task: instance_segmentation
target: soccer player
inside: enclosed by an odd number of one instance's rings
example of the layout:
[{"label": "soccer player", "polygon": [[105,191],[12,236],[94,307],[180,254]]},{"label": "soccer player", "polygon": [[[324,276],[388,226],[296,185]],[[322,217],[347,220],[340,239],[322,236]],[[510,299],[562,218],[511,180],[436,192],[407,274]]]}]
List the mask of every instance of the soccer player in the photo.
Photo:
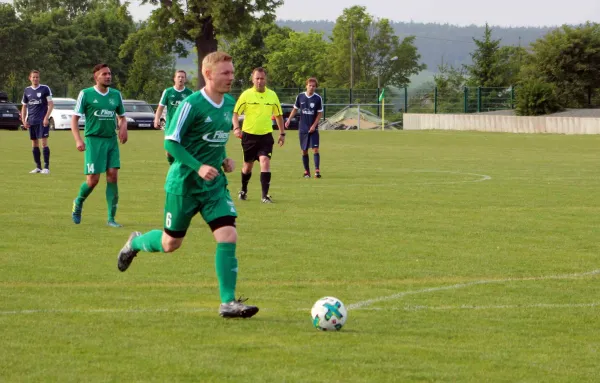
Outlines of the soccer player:
[{"label": "soccer player", "polygon": [[173,116],[178,105],[187,97],[193,93],[193,91],[186,87],[185,84],[187,80],[185,70],[177,70],[174,76],[174,86],[166,89],[163,92],[157,109],[155,114],[154,125],[155,129],[161,129],[160,120],[165,107],[167,110],[165,128]]},{"label": "soccer player", "polygon": [[317,78],[310,77],[306,82],[306,92],[298,95],[294,104],[294,108],[284,126],[288,128],[291,120],[299,110],[300,115],[299,130],[299,138],[304,168],[304,178],[310,178],[310,169],[309,164],[308,149],[312,147],[315,167],[315,178],[321,178],[320,167],[319,136],[318,125],[322,115],[323,110],[322,97],[314,92],[318,86]]},{"label": "soccer player", "polygon": [[234,171],[234,161],[226,156],[226,146],[232,126],[232,117],[235,101],[228,93],[234,79],[234,69],[231,56],[223,52],[214,52],[203,58],[202,71],[206,85],[203,89],[186,98],[179,106],[165,131],[164,147],[175,159],[168,172],[165,184],[164,229],[150,231],[144,234],[133,232],[119,253],[117,265],[120,271],[126,271],[139,251],[172,253],[181,246],[193,217],[199,212],[210,228],[217,243],[215,261],[221,301],[218,313],[223,317],[251,317],[259,311],[258,307],[245,305],[241,299],[235,300],[235,293],[238,269],[236,254],[237,233],[235,223],[237,213],[227,187],[227,179],[224,173]]},{"label": "soccer player", "polygon": [[[101,173],[106,173],[107,186],[106,191],[106,197],[108,212],[108,226],[115,227],[122,227],[115,220],[119,198],[117,180],[120,167],[120,154],[116,130],[118,130],[118,138],[121,144],[125,144],[128,138],[127,125],[121,93],[117,90],[109,87],[112,80],[112,73],[107,64],[99,64],[94,67],[93,72],[95,86],[84,89],[79,93],[71,123],[71,128],[76,144],[77,151],[84,152],[84,174],[86,174],[86,180],[80,187],[79,193],[73,202],[72,219],[75,224],[79,224],[81,220],[82,208],[84,202],[98,184]],[[85,116],[85,143],[81,138],[78,126],[78,122],[81,116]]]},{"label": "soccer player", "polygon": [[[53,109],[52,93],[48,85],[40,85],[40,72],[36,70],[31,70],[29,77],[32,86],[25,88],[22,100],[21,118],[25,129],[28,129],[32,145],[33,156],[36,168],[29,173],[33,174],[38,173],[49,174],[50,150],[48,146],[49,130],[49,117]],[[45,166],[42,170],[39,143],[40,139],[42,142],[44,162]]]},{"label": "soccer player", "polygon": [[[275,116],[276,122],[280,132],[278,142],[280,146],[284,146],[285,136],[281,105],[275,92],[266,87],[267,76],[265,70],[260,67],[253,70],[252,77],[253,87],[243,92],[237,101],[233,117],[234,134],[242,140],[243,156],[244,163],[241,172],[242,186],[237,198],[241,200],[247,200],[247,187],[252,175],[253,164],[257,159],[260,163],[261,174],[260,178],[262,189],[262,203],[273,203],[272,198],[268,193],[271,179],[270,163],[274,141],[273,137],[272,116]],[[240,114],[245,114],[243,128],[240,129],[238,118]]]}]

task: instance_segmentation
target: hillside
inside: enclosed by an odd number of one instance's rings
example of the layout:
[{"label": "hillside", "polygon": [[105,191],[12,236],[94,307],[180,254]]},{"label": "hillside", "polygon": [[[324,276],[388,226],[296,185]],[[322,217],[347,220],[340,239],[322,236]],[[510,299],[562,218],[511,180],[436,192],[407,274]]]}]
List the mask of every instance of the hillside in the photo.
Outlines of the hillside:
[{"label": "hillside", "polygon": [[[483,35],[484,27],[472,25],[463,27],[445,24],[391,22],[398,36],[403,37],[411,35],[416,36],[415,43],[422,57],[422,61],[426,64],[428,72],[435,72],[442,61],[457,66],[464,64],[470,64],[471,60],[470,55],[475,46],[472,40],[473,37],[479,38]],[[493,38],[501,40],[501,45],[519,45],[526,46],[546,34],[553,27],[520,27],[516,28],[492,27]],[[296,31],[307,32],[311,30],[324,32],[326,38],[330,35],[335,23],[331,21],[313,21],[279,20],[278,25],[288,27]],[[178,67],[195,71],[195,54],[191,53],[189,58],[178,59],[177,63]]]}]

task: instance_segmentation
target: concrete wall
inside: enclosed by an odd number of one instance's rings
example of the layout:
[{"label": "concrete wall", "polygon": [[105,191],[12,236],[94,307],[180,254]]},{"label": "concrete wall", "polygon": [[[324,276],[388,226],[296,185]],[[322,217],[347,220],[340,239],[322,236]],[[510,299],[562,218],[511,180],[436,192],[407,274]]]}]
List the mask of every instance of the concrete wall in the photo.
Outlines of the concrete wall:
[{"label": "concrete wall", "polygon": [[531,133],[581,134],[600,134],[600,118],[562,117],[525,117],[484,114],[416,114],[408,113],[403,115],[403,130],[427,130],[431,129],[442,130],[470,130],[492,132]]}]

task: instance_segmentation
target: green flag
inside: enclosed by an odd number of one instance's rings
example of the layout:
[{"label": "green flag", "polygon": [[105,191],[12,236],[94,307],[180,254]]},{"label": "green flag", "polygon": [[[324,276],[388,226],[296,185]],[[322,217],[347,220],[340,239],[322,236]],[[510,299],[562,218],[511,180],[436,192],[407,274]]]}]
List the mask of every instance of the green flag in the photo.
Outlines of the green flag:
[{"label": "green flag", "polygon": [[384,98],[384,96],[385,88],[384,88],[381,93],[379,97],[379,102],[381,102]]}]

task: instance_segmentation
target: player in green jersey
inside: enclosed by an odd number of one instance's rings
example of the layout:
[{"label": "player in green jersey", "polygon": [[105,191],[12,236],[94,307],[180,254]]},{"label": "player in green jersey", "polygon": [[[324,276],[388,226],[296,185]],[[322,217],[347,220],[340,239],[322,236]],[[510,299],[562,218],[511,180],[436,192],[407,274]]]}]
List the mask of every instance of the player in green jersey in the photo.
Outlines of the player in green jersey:
[{"label": "player in green jersey", "polygon": [[259,311],[258,307],[245,305],[242,299],[234,299],[238,269],[236,254],[237,233],[235,223],[237,213],[229,192],[225,174],[234,171],[234,161],[227,157],[225,147],[231,131],[233,110],[236,101],[229,94],[234,77],[234,69],[231,56],[221,52],[213,52],[205,57],[202,63],[202,72],[206,85],[202,90],[194,93],[181,103],[166,129],[164,147],[174,158],[165,182],[166,197],[164,211],[164,229],[151,231],[144,234],[133,232],[119,253],[117,266],[120,271],[125,271],[140,251],[169,253],[179,249],[193,218],[199,212],[210,228],[217,243],[215,261],[221,301],[218,313],[224,317],[251,317]]},{"label": "player in green jersey", "polygon": [[[167,112],[166,113],[165,126],[166,128],[173,117],[178,106],[184,99],[193,93],[193,91],[186,87],[185,84],[187,80],[186,76],[186,72],[182,70],[178,70],[175,74],[174,79],[174,86],[166,89],[163,92],[157,109],[155,115],[154,126],[157,130],[161,128],[160,121],[165,107]],[[174,160],[172,156],[167,152],[167,157],[169,164],[172,164]]]},{"label": "player in green jersey", "polygon": [[157,130],[161,128],[160,122],[164,110],[166,107],[166,118],[165,127],[168,126],[169,121],[172,119],[179,104],[187,97],[193,93],[193,91],[185,86],[187,80],[186,76],[186,72],[182,70],[178,70],[175,74],[174,79],[174,86],[166,89],[163,92],[155,114],[154,126]]},{"label": "player in green jersey", "polygon": [[[122,227],[115,220],[119,197],[117,181],[120,164],[120,156],[116,130],[118,130],[118,139],[123,144],[127,141],[128,136],[126,120],[124,116],[125,112],[120,91],[108,87],[113,77],[107,64],[99,64],[94,67],[94,74],[95,86],[82,90],[79,94],[71,124],[71,128],[76,144],[77,151],[84,152],[84,174],[86,174],[86,180],[80,187],[79,193],[73,202],[72,219],[75,224],[79,224],[81,220],[82,209],[84,201],[91,193],[99,182],[100,174],[105,172],[107,182],[106,197],[108,212],[108,225],[112,227]],[[85,116],[86,120],[84,133],[85,141],[81,138],[78,126],[80,116]]]}]

